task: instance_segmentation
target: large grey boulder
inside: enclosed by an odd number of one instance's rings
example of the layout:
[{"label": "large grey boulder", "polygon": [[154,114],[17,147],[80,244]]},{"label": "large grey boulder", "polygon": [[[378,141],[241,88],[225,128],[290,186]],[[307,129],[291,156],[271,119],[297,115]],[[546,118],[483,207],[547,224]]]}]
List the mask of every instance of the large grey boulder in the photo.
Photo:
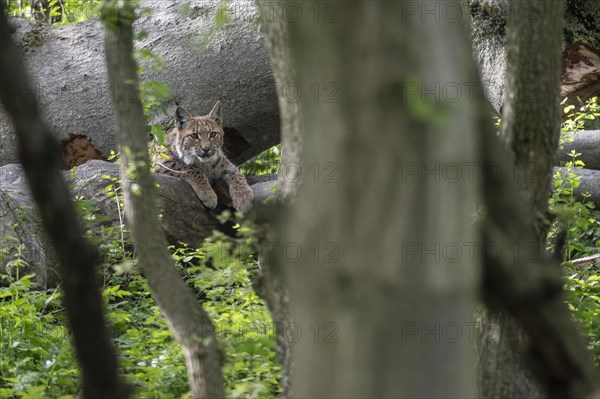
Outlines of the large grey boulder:
[{"label": "large grey boulder", "polygon": [[[55,257],[42,231],[38,213],[29,193],[29,189],[20,165],[10,164],[0,168],[0,274],[8,268],[9,273],[15,274],[14,261],[21,258],[25,263],[19,274],[36,273],[36,284],[42,287],[55,286],[57,282],[56,263]],[[225,195],[219,195],[220,204],[216,211],[209,211],[203,206],[190,186],[178,178],[155,174],[154,178],[157,183],[156,198],[160,210],[162,226],[171,244],[185,243],[193,247],[200,247],[213,230],[223,228],[215,218],[216,213],[230,205],[230,199]],[[45,176],[49,179],[67,178],[73,196],[89,201],[96,208],[87,213],[94,217],[85,222],[85,227],[100,247],[115,239],[114,234],[107,233],[108,229],[118,226],[124,219],[123,213],[115,198],[107,195],[106,187],[113,184],[113,191],[118,188],[113,179],[118,179],[118,165],[103,161],[90,161],[71,172],[63,172],[56,176]],[[272,195],[277,175],[267,175],[258,177],[249,177],[248,181],[255,193],[255,203],[262,202]]]},{"label": "large grey boulder", "polygon": [[[253,1],[237,0],[226,2],[230,22],[217,26],[215,16],[221,2],[201,0],[143,0],[142,6],[154,10],[151,16],[140,16],[135,25],[136,32],[145,31],[148,35],[136,44],[137,48],[149,50],[164,60],[163,68],[159,73],[146,65],[142,77],[165,83],[171,87],[171,94],[165,104],[170,115],[155,114],[151,121],[166,126],[172,125],[172,113],[176,101],[195,115],[207,114],[217,100],[223,101],[227,148],[231,160],[236,163],[246,160],[279,142],[279,118],[276,91],[267,51],[259,32],[257,11]],[[40,102],[45,119],[60,140],[71,134],[84,134],[91,138],[94,144],[105,156],[116,147],[114,135],[114,115],[108,86],[103,43],[103,25],[97,18],[66,26],[38,26],[13,18],[14,36],[22,49],[29,73],[34,82],[34,90]],[[10,122],[0,109],[0,165],[18,162],[15,141]],[[119,97],[126,102],[130,94],[124,87]],[[2,90],[20,90],[16,84]]]}]

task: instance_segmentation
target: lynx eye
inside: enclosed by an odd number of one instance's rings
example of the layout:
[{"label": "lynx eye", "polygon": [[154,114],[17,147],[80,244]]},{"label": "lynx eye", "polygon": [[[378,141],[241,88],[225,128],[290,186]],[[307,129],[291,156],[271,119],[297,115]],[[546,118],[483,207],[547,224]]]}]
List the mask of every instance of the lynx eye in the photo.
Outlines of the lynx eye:
[{"label": "lynx eye", "polygon": [[198,134],[196,133],[194,133],[189,136],[189,137],[193,139],[194,140],[198,140],[199,138]]},{"label": "lynx eye", "polygon": [[211,139],[217,137],[218,133],[219,132],[212,131],[209,136]]}]

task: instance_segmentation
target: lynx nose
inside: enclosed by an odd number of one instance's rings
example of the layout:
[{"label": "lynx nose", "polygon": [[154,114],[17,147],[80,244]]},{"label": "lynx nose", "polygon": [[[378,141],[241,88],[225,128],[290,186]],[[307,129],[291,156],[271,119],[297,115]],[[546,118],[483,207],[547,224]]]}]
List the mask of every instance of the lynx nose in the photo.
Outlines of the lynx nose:
[{"label": "lynx nose", "polygon": [[206,154],[210,151],[210,147],[201,147],[201,152],[202,154]]}]

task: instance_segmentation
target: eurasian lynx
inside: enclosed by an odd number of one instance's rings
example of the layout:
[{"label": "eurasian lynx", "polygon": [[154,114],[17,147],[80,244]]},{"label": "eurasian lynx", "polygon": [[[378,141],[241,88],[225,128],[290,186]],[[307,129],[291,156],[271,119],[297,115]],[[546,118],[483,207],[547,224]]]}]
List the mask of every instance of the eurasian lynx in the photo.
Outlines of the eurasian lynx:
[{"label": "eurasian lynx", "polygon": [[191,186],[204,205],[209,208],[215,208],[217,204],[217,196],[211,186],[219,179],[223,179],[228,186],[233,205],[237,211],[246,212],[251,208],[254,195],[245,178],[236,167],[227,159],[222,150],[224,135],[222,116],[222,104],[219,100],[208,115],[193,117],[189,112],[178,106],[175,112],[176,127],[167,134],[166,142],[171,148],[158,150],[153,160],[155,165],[154,172],[181,178]]}]

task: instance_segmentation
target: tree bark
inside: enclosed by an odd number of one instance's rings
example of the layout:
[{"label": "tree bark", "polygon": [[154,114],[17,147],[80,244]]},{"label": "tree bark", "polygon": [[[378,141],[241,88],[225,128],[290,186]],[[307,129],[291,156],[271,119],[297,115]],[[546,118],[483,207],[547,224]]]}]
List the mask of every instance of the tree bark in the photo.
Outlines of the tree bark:
[{"label": "tree bark", "polygon": [[[514,164],[514,175],[524,199],[525,213],[535,230],[535,253],[543,251],[549,222],[548,198],[551,185],[553,160],[557,151],[560,133],[561,113],[559,104],[561,64],[561,50],[564,0],[555,0],[542,2],[509,0],[507,16],[506,59],[507,64],[502,121],[502,135],[508,148],[508,153]],[[499,309],[493,307],[482,313],[483,329],[480,366],[480,394],[486,398],[509,397],[539,398],[545,396],[542,385],[537,381],[524,355],[527,336],[510,316]],[[494,334],[486,333],[495,330]]]},{"label": "tree bark", "polygon": [[[491,126],[487,112],[465,96],[452,103],[440,92],[433,102],[431,87],[476,80],[467,39],[461,26],[441,18],[430,24],[405,2],[352,2],[338,4],[336,24],[316,23],[310,16],[290,25],[290,46],[299,86],[336,82],[340,87],[338,102],[322,104],[303,98],[300,109],[305,136],[304,171],[331,162],[340,174],[338,181],[307,180],[285,222],[284,243],[294,243],[301,256],[291,259],[288,252],[285,270],[297,326],[305,332],[296,344],[293,397],[473,397],[475,374],[468,331],[477,283],[480,257],[464,255],[451,261],[443,249],[452,244],[481,244],[485,270],[483,291],[489,304],[495,301],[508,309],[532,337],[531,353],[544,377],[545,387],[557,397],[586,397],[597,393],[597,378],[563,301],[559,265],[528,252],[531,243],[540,244],[517,195],[501,145]],[[441,171],[448,163],[468,165],[472,161],[487,171],[490,166],[499,168],[499,177],[451,180]],[[489,216],[484,219],[483,241],[470,221],[478,201],[487,205]],[[461,326],[464,334],[450,345],[447,326]],[[313,16],[307,4],[298,14]],[[490,243],[502,250],[493,256]],[[419,44],[407,38],[421,37]],[[399,177],[394,172],[399,169],[406,172]]]},{"label": "tree bark", "polygon": [[549,222],[547,202],[552,175],[553,160],[558,149],[561,119],[560,95],[561,54],[563,17],[565,4],[564,0],[551,0],[543,2],[510,0],[507,33],[507,64],[505,97],[502,118],[502,135],[505,139],[516,168],[516,178],[524,196],[528,214],[532,216],[535,229],[540,243],[544,242]]},{"label": "tree bark", "polygon": [[61,268],[64,296],[64,303],[81,371],[83,396],[87,399],[127,398],[129,390],[123,379],[118,376],[118,361],[106,324],[102,300],[96,278],[96,274],[99,263],[97,249],[91,246],[85,239],[64,180],[58,171],[61,164],[58,144],[41,118],[37,102],[32,93],[18,49],[11,40],[5,14],[4,3],[0,3],[0,86],[3,90],[1,100],[14,125],[19,145],[19,157],[23,165],[33,195],[38,205],[44,227],[57,253]]},{"label": "tree bark", "polygon": [[[441,248],[476,240],[475,227],[469,224],[479,192],[478,183],[467,179],[452,182],[436,180],[436,168],[451,163],[476,162],[478,137],[473,114],[457,111],[470,108],[467,96],[452,104],[445,97],[439,102],[430,102],[426,90],[460,82],[472,82],[476,75],[465,27],[447,20],[422,22],[421,15],[408,12],[411,2],[352,1],[335,3],[317,16],[312,3],[298,2],[302,17],[290,26],[289,44],[297,73],[294,81],[308,94],[312,87],[322,89],[318,102],[313,95],[303,95],[300,106],[305,145],[302,170],[306,176],[296,202],[285,219],[283,243],[294,243],[301,255],[297,259],[284,252],[285,269],[295,321],[303,333],[295,345],[293,397],[475,397],[475,366],[470,338],[479,268],[478,260],[465,257],[453,262],[440,254]],[[421,167],[432,172],[423,180]]]},{"label": "tree bark", "polygon": [[151,178],[146,139],[145,118],[139,96],[137,68],[133,58],[133,32],[134,6],[129,2],[119,4],[115,1],[105,0],[101,16],[106,26],[105,36],[106,59],[112,96],[117,116],[117,131],[121,157],[121,176],[124,192],[125,212],[139,257],[139,264],[149,284],[154,298],[165,317],[169,326],[182,347],[187,366],[189,384],[194,398],[224,398],[224,385],[222,373],[222,355],[218,347],[214,326],[191,290],[182,280],[167,249],[167,243],[159,222],[156,206],[153,200],[154,183]]}]

